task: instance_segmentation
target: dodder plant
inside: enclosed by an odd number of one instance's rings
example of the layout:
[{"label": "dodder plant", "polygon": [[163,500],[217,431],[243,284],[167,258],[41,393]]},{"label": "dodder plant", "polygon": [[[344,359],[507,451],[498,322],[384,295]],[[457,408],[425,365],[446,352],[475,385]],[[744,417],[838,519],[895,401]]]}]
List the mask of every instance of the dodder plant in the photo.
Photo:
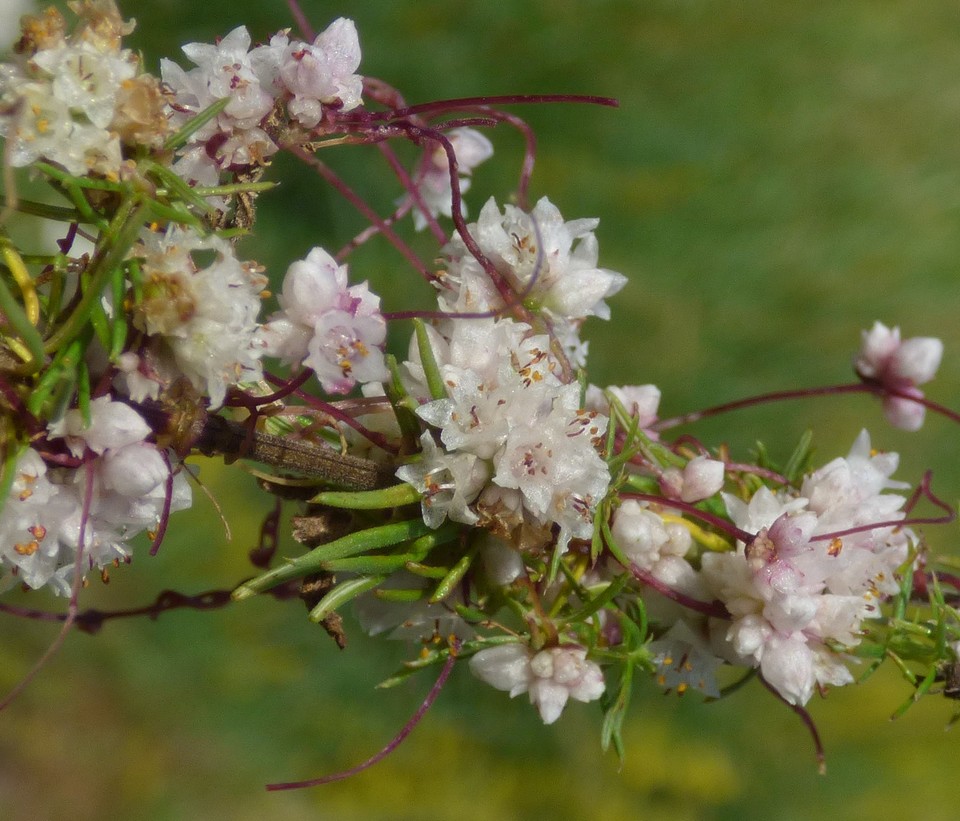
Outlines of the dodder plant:
[{"label": "dodder plant", "polygon": [[[815,468],[808,437],[780,467],[761,453],[751,462],[672,430],[709,416],[765,401],[828,393],[871,392],[881,397],[891,424],[916,430],[931,406],[917,387],[934,376],[943,348],[936,339],[906,339],[880,323],[863,335],[854,384],[757,396],[671,419],[658,419],[659,390],[652,385],[601,388],[590,383],[581,329],[588,317],[609,318],[607,300],[627,284],[624,276],[599,266],[595,219],[565,220],[549,200],[527,203],[533,139],[523,121],[497,107],[506,103],[613,104],[603,98],[479,98],[408,106],[390,85],[357,74],[361,54],[353,22],[340,18],[315,38],[301,19],[305,41],[284,30],[259,46],[239,27],[214,45],[185,45],[189,68],[164,59],[157,79],[121,41],[130,29],[110,0],[82,0],[72,26],[55,10],[25,20],[13,60],[0,66],[0,134],[4,136],[5,205],[0,228],[17,212],[39,216],[60,231],[45,253],[31,253],[1,234],[0,448],[0,587],[49,588],[70,600],[59,642],[72,625],[92,630],[115,613],[80,610],[79,594],[89,575],[131,561],[130,538],[146,530],[154,552],[192,496],[189,458],[200,452],[267,464],[255,470],[266,493],[302,508],[292,524],[300,555],[274,556],[276,515],[264,524],[264,546],[252,557],[263,571],[231,592],[236,602],[263,593],[306,601],[310,615],[343,647],[342,608],[352,605],[365,631],[409,637],[421,650],[391,682],[434,665],[443,680],[462,659],[480,679],[514,696],[526,692],[546,723],[557,721],[569,699],[601,702],[604,742],[622,752],[620,731],[636,675],[651,675],[665,688],[717,698],[754,676],[801,715],[814,692],[851,683],[891,658],[920,694],[945,678],[947,695],[957,694],[959,578],[935,571],[917,526],[953,518],[924,477],[915,488],[893,478],[898,456],[874,450],[865,431],[846,455]],[[270,159],[282,151],[293,155],[364,215],[370,226],[335,254],[318,247],[287,269],[273,311],[261,311],[267,279],[258,264],[238,259],[233,241],[254,231],[257,195],[270,194]],[[345,258],[376,234],[386,238],[437,299],[436,310],[386,313],[366,283],[352,284]],[[503,122],[521,130],[529,144],[521,178],[505,205],[489,199],[469,225],[463,200],[473,169],[494,153],[480,129]],[[375,144],[397,180],[396,209],[382,217],[329,168],[322,157],[358,144]],[[12,169],[26,167],[50,186],[60,205],[18,197]],[[136,613],[227,604],[227,594],[169,595]],[[385,353],[388,322],[410,333],[406,356]],[[437,244],[427,261],[403,237],[424,230]],[[421,150],[411,167],[391,147],[399,139]],[[923,500],[940,509],[932,516],[913,512]],[[45,615],[0,604],[11,615]]]}]

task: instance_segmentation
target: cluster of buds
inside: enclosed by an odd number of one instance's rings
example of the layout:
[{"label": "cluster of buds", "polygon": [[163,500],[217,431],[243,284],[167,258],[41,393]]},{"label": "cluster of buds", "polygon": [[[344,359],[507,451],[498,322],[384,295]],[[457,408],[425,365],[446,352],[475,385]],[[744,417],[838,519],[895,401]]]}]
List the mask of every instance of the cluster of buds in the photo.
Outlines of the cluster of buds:
[{"label": "cluster of buds", "polygon": [[[121,42],[130,29],[110,0],[81,0],[72,29],[57,10],[26,18],[12,61],[0,65],[0,128],[8,166],[32,168],[64,201],[56,206],[22,200],[8,189],[5,217],[17,210],[63,226],[55,251],[28,255],[0,232],[0,587],[47,588],[76,602],[87,575],[133,559],[132,536],[147,530],[155,553],[174,513],[190,505],[190,456],[200,453],[267,462],[262,487],[301,509],[292,533],[303,549],[286,557],[258,551],[259,574],[232,591],[234,602],[271,590],[294,593],[341,646],[348,630],[339,613],[352,605],[362,629],[423,643],[396,681],[419,669],[466,659],[477,677],[512,696],[526,692],[546,723],[556,722],[569,700],[602,704],[605,742],[616,745],[636,670],[668,688],[714,696],[756,674],[784,701],[801,710],[815,692],[851,683],[856,657],[896,656],[903,670],[953,663],[960,629],[951,601],[931,579],[913,509],[921,497],[944,508],[924,480],[912,495],[893,477],[898,455],[874,451],[864,431],[848,455],[816,468],[806,441],[784,466],[741,460],[672,429],[723,410],[783,397],[781,392],[670,419],[658,419],[660,391],[653,385],[590,385],[584,323],[611,316],[607,301],[627,284],[626,276],[599,266],[596,218],[566,220],[546,197],[528,207],[525,176],[505,206],[490,198],[468,224],[463,199],[475,168],[494,153],[480,126],[515,122],[487,99],[407,107],[388,85],[359,76],[360,44],[352,21],[341,19],[301,41],[282,31],[260,46],[240,27],[214,45],[191,43],[182,48],[192,68],[164,59],[155,78]],[[263,311],[271,273],[237,256],[234,240],[253,231],[256,196],[269,190],[270,158],[287,151],[337,189],[370,220],[369,228],[336,252],[317,247],[274,280],[278,307]],[[943,351],[937,339],[907,339],[879,323],[865,336],[854,366],[861,383],[793,394],[878,393],[893,425],[916,430],[931,404],[916,387],[932,378]],[[317,157],[341,145],[409,139],[423,151],[411,169],[390,155],[397,180],[396,211],[380,217]],[[434,311],[385,311],[366,282],[350,284],[347,254],[378,233],[390,241],[437,300]],[[403,227],[434,236],[439,270],[429,270],[402,236]],[[410,335],[405,357],[385,349],[388,325]],[[567,97],[567,104],[610,104],[608,99]],[[907,601],[918,605],[913,623],[902,619]]]}]

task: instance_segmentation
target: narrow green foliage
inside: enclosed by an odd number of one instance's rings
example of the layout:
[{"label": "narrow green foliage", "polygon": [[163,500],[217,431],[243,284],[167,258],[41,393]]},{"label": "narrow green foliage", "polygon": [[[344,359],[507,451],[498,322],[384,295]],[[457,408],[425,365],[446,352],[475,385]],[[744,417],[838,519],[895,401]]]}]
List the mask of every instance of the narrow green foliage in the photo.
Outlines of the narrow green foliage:
[{"label": "narrow green foliage", "polygon": [[628,574],[622,573],[606,586],[604,590],[588,600],[583,607],[557,622],[557,627],[561,628],[566,625],[586,622],[589,618],[612,602],[627,586],[631,579]]},{"label": "narrow green foliage", "polygon": [[391,404],[401,432],[403,453],[412,453],[417,450],[421,430],[419,418],[415,414],[417,403],[407,393],[403,386],[396,357],[388,354],[385,359],[391,375],[390,381],[384,384],[386,394]]},{"label": "narrow green foliage", "polygon": [[78,405],[85,428],[91,426],[91,412],[90,407],[91,395],[91,391],[89,371],[85,362],[81,361],[78,366],[77,371],[77,391]]},{"label": "narrow green foliage", "polygon": [[812,468],[812,461],[814,450],[812,446],[813,432],[809,429],[805,431],[782,471],[783,475],[792,483],[798,483]]},{"label": "narrow green foliage", "polygon": [[19,199],[17,203],[16,210],[21,213],[54,221],[69,223],[82,221],[82,215],[76,209]]},{"label": "narrow green foliage", "polygon": [[450,567],[428,565],[415,561],[410,561],[406,563],[405,568],[408,572],[421,577],[431,579],[443,579],[450,571]]},{"label": "narrow green foliage", "polygon": [[183,127],[168,138],[164,144],[164,150],[173,151],[182,147],[192,135],[223,111],[231,101],[231,97],[226,97],[212,104],[186,123]]},{"label": "narrow green foliage", "polygon": [[424,322],[418,318],[413,321],[420,359],[432,400],[446,399],[447,395],[442,376],[428,336]]},{"label": "narrow green foliage", "polygon": [[71,397],[78,378],[77,370],[82,359],[90,335],[88,330],[86,335],[87,339],[76,339],[65,347],[59,350],[51,363],[47,368],[27,400],[27,408],[33,415],[43,418],[58,418]]},{"label": "narrow green foliage", "polygon": [[480,544],[477,540],[456,563],[436,587],[429,600],[432,605],[447,598],[464,577],[478,554]]},{"label": "narrow green foliage", "polygon": [[111,296],[113,307],[111,326],[111,343],[108,349],[110,361],[114,361],[123,351],[126,343],[128,330],[127,313],[124,308],[125,284],[125,266],[117,266],[111,285]]},{"label": "narrow green foliage", "polygon": [[410,603],[422,600],[426,594],[426,590],[419,588],[381,588],[373,591],[373,595],[377,598],[385,601],[397,603]]},{"label": "narrow green foliage", "polygon": [[38,371],[42,364],[44,359],[42,338],[37,330],[29,320],[21,306],[8,288],[2,276],[0,276],[0,309],[6,322],[23,344],[30,357],[26,364],[30,372]]},{"label": "narrow green foliage", "polygon": [[289,580],[303,577],[322,570],[326,562],[363,554],[395,545],[430,533],[431,529],[419,518],[370,528],[349,534],[332,542],[321,545],[308,553],[256,577],[237,588],[232,595],[235,600],[242,600]]},{"label": "narrow green foliage", "polygon": [[625,757],[625,750],[622,735],[622,729],[629,705],[632,689],[634,665],[629,659],[623,666],[615,694],[611,698],[609,690],[605,692],[601,699],[601,706],[604,711],[604,717],[601,728],[601,749],[605,752],[613,747],[621,764]]},{"label": "narrow green foliage", "polygon": [[388,577],[380,575],[378,576],[362,576],[339,583],[325,595],[317,605],[310,611],[309,619],[314,622],[320,622],[356,597],[372,589],[383,582]]},{"label": "narrow green foliage", "polygon": [[70,315],[46,341],[43,348],[47,352],[54,352],[80,335],[87,324],[116,267],[121,265],[141,230],[149,205],[129,200],[120,207],[89,269],[90,279],[81,298]]},{"label": "narrow green foliage", "polygon": [[25,443],[15,443],[6,437],[8,431],[3,430],[4,438],[0,440],[0,454],[3,458],[0,468],[0,513],[1,515],[16,476],[16,465],[23,451],[29,446]]},{"label": "narrow green foliage", "polygon": [[386,509],[403,506],[419,502],[421,498],[420,493],[412,486],[404,483],[377,490],[352,492],[344,491],[323,491],[311,499],[311,503],[320,504],[338,508],[363,510]]}]

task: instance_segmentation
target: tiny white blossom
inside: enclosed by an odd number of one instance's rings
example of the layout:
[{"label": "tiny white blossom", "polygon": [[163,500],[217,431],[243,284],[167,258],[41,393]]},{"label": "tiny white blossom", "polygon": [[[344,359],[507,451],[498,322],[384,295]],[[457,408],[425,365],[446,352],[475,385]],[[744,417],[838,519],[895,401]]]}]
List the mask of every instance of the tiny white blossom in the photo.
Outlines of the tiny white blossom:
[{"label": "tiny white blossom", "polygon": [[[267,281],[256,265],[238,260],[230,244],[214,235],[204,238],[182,229],[172,228],[162,235],[148,234],[144,241],[144,298],[135,310],[134,321],[143,331],[162,340],[169,349],[181,371],[195,387],[208,395],[213,408],[222,404],[227,388],[243,381],[255,381],[261,377],[263,345],[257,338],[260,293]],[[199,251],[213,251],[215,256],[212,263],[201,269],[191,255]]]},{"label": "tiny white blossom", "polygon": [[288,268],[278,300],[281,307],[261,329],[258,335],[267,356],[274,356],[289,364],[303,364],[313,369],[324,390],[330,393],[346,393],[359,383],[382,382],[389,378],[382,349],[386,336],[386,324],[379,311],[380,299],[370,291],[366,283],[352,286],[347,285],[347,266],[338,264],[323,248],[313,248],[304,260],[296,261]]},{"label": "tiny white blossom", "polygon": [[537,707],[545,724],[551,724],[558,719],[569,698],[588,703],[601,697],[605,689],[603,673],[596,663],[586,659],[586,649],[570,645],[548,648],[532,656],[526,648],[518,644],[507,644],[481,650],[470,659],[470,670],[485,682],[498,689],[509,692],[511,698],[528,691],[531,703]]},{"label": "tiny white blossom", "polygon": [[[604,300],[618,292],[627,281],[621,274],[597,267],[598,248],[593,229],[599,224],[597,219],[564,221],[558,209],[543,197],[529,214],[509,204],[501,211],[492,197],[483,207],[476,223],[467,227],[483,252],[517,294],[521,294],[548,317],[574,366],[584,364],[585,351],[579,343],[578,328],[588,315],[609,319],[609,309]],[[448,267],[438,282],[441,306],[448,311],[486,311],[501,308],[504,303],[490,281],[490,277],[457,235],[443,250]]]},{"label": "tiny white blossom", "polygon": [[476,524],[478,516],[468,506],[477,496],[489,477],[488,469],[475,455],[467,453],[447,454],[437,447],[430,432],[424,432],[421,437],[422,453],[420,461],[401,466],[396,472],[397,477],[413,486],[423,495],[422,504],[423,519],[431,527],[438,528],[446,518],[467,524]]},{"label": "tiny white blossom", "polygon": [[289,114],[305,127],[312,128],[318,124],[322,116],[324,104],[348,112],[361,104],[362,77],[355,73],[360,63],[361,55],[356,28],[352,20],[339,18],[317,36],[312,44],[297,41],[287,44],[279,60],[278,73],[283,85],[294,97],[288,104]]}]

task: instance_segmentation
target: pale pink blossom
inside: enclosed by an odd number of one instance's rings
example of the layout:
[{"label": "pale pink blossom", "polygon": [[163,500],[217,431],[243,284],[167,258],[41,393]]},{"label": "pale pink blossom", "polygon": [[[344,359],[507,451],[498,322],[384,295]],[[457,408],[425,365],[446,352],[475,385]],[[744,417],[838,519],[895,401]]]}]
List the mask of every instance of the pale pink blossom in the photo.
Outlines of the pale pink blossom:
[{"label": "pale pink blossom", "polygon": [[908,396],[883,395],[884,412],[889,422],[896,427],[911,431],[918,430],[924,422],[925,408],[921,405],[908,397],[923,398],[923,393],[916,387],[931,380],[939,367],[943,351],[943,344],[938,338],[917,337],[901,341],[899,327],[890,328],[877,321],[871,330],[863,332],[861,349],[855,361],[855,369],[860,377],[889,391],[895,391]]}]

